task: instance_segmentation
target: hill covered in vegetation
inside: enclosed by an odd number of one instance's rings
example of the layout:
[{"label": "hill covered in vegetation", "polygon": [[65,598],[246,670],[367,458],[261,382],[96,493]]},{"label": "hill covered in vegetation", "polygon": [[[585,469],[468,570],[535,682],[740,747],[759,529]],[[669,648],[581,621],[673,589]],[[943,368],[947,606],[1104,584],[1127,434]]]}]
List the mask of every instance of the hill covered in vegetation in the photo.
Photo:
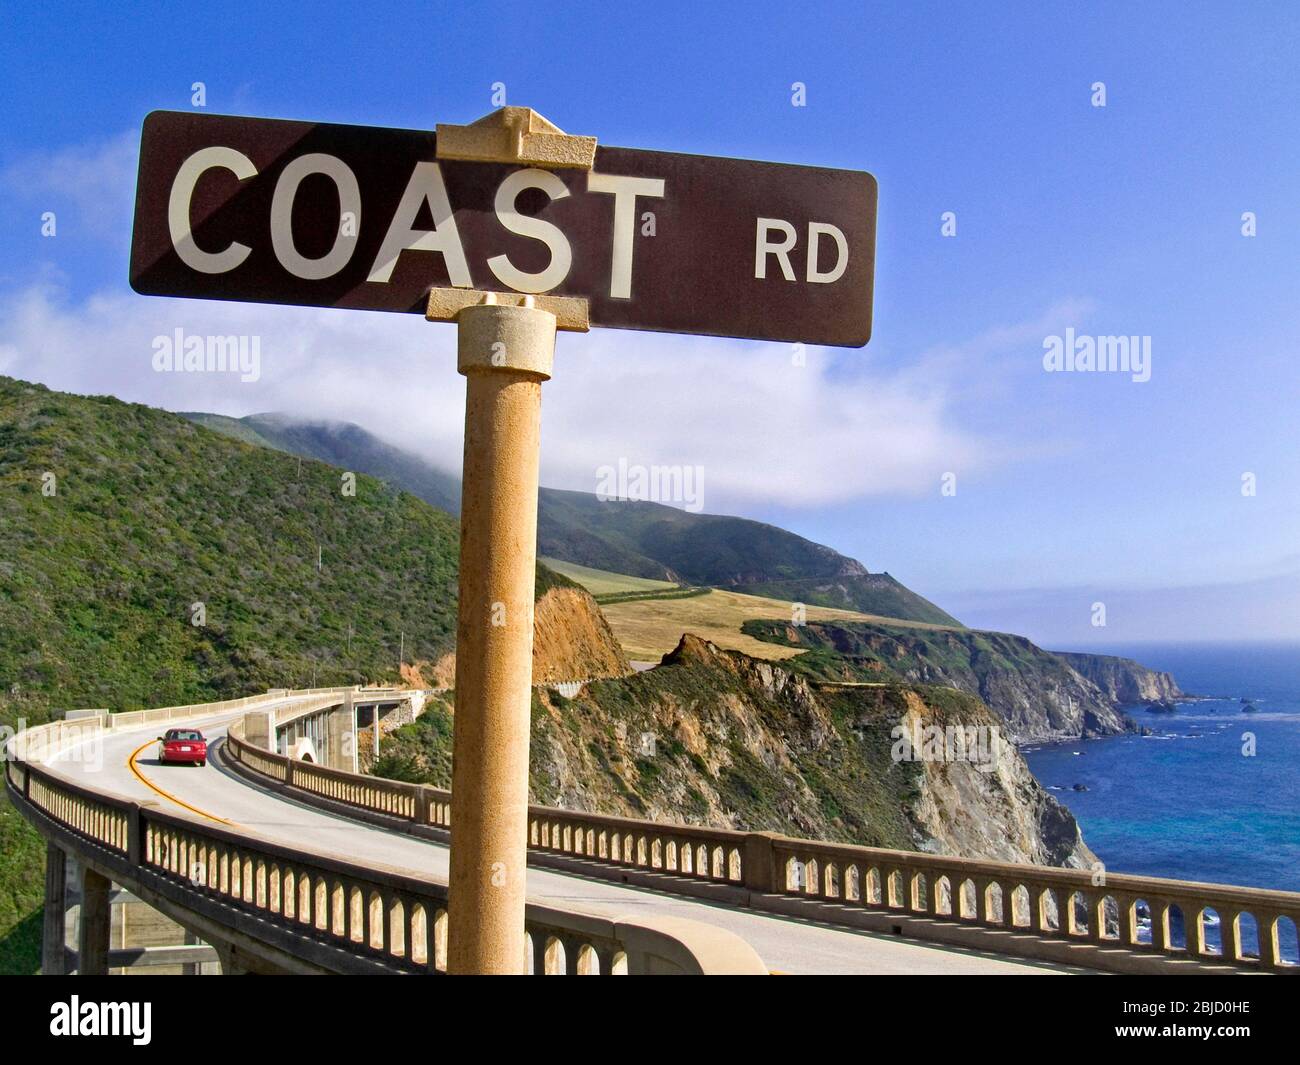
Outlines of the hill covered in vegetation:
[{"label": "hill covered in vegetation", "polygon": [[352,423],[338,422],[307,422],[272,413],[235,418],[203,413],[182,413],[183,417],[234,438],[374,476],[411,493],[438,508],[454,515],[459,513],[460,479],[441,471],[411,454],[389,445]]},{"label": "hill covered in vegetation", "polygon": [[[590,568],[649,579],[722,588],[784,600],[934,624],[960,626],[957,620],[886,573],[871,573],[858,561],[776,526],[743,518],[690,512],[653,501],[601,500],[594,494],[545,488],[539,493],[538,554]],[[291,453],[321,458],[343,467],[377,476],[455,514],[459,504],[459,479],[424,460],[386,444],[356,425],[296,420],[276,413],[234,419],[204,414],[188,414],[190,418],[239,439],[256,439]]]},{"label": "hill covered in vegetation", "polygon": [[403,634],[407,658],[436,658],[454,645],[458,529],[454,520],[415,497],[367,476],[356,476],[354,487],[337,469],[224,437],[174,415],[107,397],[76,397],[0,378],[0,521],[6,537],[0,581],[0,711],[37,721],[47,710],[94,706],[118,709],[225,698],[260,689],[395,680]]}]

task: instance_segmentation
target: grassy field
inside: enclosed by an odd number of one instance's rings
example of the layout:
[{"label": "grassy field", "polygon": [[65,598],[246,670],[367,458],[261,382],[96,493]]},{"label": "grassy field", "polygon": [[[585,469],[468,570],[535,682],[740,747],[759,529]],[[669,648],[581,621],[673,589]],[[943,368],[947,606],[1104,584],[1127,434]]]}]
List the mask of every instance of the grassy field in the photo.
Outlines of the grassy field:
[{"label": "grassy field", "polygon": [[631,576],[588,567],[552,558],[538,558],[543,564],[581,585],[594,596],[624,593],[635,593],[677,589],[678,585],[672,582]]},{"label": "grassy field", "polygon": [[[601,609],[629,657],[642,660],[656,660],[676,646],[684,631],[709,639],[720,647],[742,651],[755,657],[773,660],[789,658],[803,650],[762,641],[740,632],[745,621],[760,619],[787,621],[791,620],[793,603],[715,589],[705,595],[673,599],[635,600],[601,605]],[[917,628],[938,628],[928,624],[906,622],[834,608],[806,606],[806,621],[865,621]]]}]

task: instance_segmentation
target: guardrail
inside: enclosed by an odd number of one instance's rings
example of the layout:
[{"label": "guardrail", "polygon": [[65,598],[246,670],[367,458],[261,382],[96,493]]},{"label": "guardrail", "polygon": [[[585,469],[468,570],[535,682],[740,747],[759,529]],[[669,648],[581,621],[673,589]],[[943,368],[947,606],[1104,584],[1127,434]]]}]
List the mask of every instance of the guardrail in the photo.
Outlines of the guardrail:
[{"label": "guardrail", "polygon": [[[226,828],[104,791],[85,788],[31,761],[28,752],[86,740],[106,728],[97,716],[27,729],[5,744],[5,784],[12,802],[44,833],[135,892],[207,917],[322,971],[442,973],[445,969],[447,885],[403,871],[350,861],[339,856],[285,845],[244,830]],[[538,974],[764,973],[757,955],[737,937],[695,922],[670,919],[616,919],[529,903],[526,913],[527,971]],[[280,756],[248,749],[248,763],[273,776]],[[252,698],[252,703],[285,698],[285,694]],[[300,765],[285,768],[291,782]],[[196,712],[210,715],[213,703]]]},{"label": "guardrail", "polygon": [[[1064,961],[1060,946],[1083,945],[1099,948],[1078,963],[1126,971],[1150,971],[1152,961],[1166,960],[1174,970],[1195,962],[1210,967],[1286,973],[1300,972],[1293,959],[1300,953],[1300,893],[1113,874],[1096,881],[1090,871],[969,859],[792,838],[779,835],[667,824],[532,805],[529,817],[529,847],[534,853],[578,860],[619,880],[631,869],[687,884],[736,889],[731,899],[772,911],[852,924],[855,912],[911,918],[928,938],[979,945],[979,936],[955,938],[944,930],[1000,933],[997,950]],[[274,756],[244,741],[237,724],[228,731],[227,751],[233,760],[280,785],[324,799],[338,807],[435,830],[450,830],[450,791],[388,780]],[[1208,930],[1218,927],[1218,944]]]}]

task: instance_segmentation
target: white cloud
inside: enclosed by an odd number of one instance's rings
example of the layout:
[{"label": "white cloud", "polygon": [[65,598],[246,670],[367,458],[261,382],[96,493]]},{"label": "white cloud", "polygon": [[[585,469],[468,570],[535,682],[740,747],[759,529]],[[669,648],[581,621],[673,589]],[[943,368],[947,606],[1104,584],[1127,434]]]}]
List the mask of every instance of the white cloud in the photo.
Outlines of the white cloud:
[{"label": "white cloud", "polygon": [[[1017,449],[956,427],[942,374],[890,367],[890,358],[875,357],[864,371],[860,356],[808,348],[805,365],[794,365],[789,346],[598,330],[585,336],[561,335],[553,380],[544,389],[543,483],[593,492],[598,466],[625,458],[632,464],[702,465],[705,509],[715,511],[757,503],[809,507],[880,495],[933,492],[942,472],[960,469],[965,477],[1013,459]],[[448,468],[459,468],[464,382],[455,372],[454,329],[405,315],[148,298],[130,294],[101,294],[76,302],[54,282],[42,282],[0,300],[0,371],[75,392],[102,392],[175,410],[207,410],[237,415],[270,410],[353,421]],[[260,337],[261,379],[245,384],[234,374],[156,373],[151,366],[153,338],[181,328],[188,334],[240,334]]]},{"label": "white cloud", "polygon": [[8,194],[57,214],[60,236],[68,235],[68,222],[97,237],[126,245],[131,231],[132,200],[138,159],[139,133],[128,131],[110,139],[98,140],[53,151],[33,152],[14,159],[0,171],[0,187]]},{"label": "white cloud", "polygon": [[930,491],[943,471],[984,466],[994,460],[994,447],[950,425],[945,394],[934,382],[897,371],[864,372],[850,364],[855,355],[836,356],[820,349],[807,349],[805,366],[793,364],[790,346],[610,332],[569,339],[557,357],[557,376],[546,399],[565,430],[548,429],[546,462],[565,479],[556,485],[593,490],[597,466],[626,457],[630,463],[703,465],[707,510],[721,510],[719,503],[775,503],[792,506],[815,506],[876,495]]}]

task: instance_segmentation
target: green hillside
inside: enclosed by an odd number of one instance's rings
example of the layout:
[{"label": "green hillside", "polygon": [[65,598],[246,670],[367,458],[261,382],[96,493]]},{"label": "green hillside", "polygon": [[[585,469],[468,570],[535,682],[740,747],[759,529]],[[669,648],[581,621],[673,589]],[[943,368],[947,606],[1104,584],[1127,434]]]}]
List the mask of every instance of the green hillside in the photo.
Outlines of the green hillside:
[{"label": "green hillside", "polygon": [[814,577],[772,581],[761,580],[736,586],[736,590],[750,594],[820,606],[851,610],[880,616],[944,626],[962,627],[959,621],[933,603],[904,586],[888,573],[862,573],[825,578]]},{"label": "green hillside", "polygon": [[216,435],[174,415],[110,398],[68,396],[13,380],[0,378],[0,518],[7,548],[0,566],[0,710],[34,719],[47,710],[99,705],[116,709],[223,698],[273,686],[306,686],[394,679],[402,631],[408,658],[437,656],[454,644],[457,531],[455,521],[412,496],[363,475],[348,496],[339,470]]},{"label": "green hillside", "polygon": [[[618,575],[687,585],[719,587],[767,597],[934,624],[960,626],[957,620],[886,573],[870,573],[860,563],[829,548],[772,525],[738,517],[693,513],[658,503],[643,501],[602,501],[593,494],[544,488],[539,492],[538,553],[571,564]],[[356,425],[299,421],[280,415],[257,415],[239,419],[192,413],[187,416],[219,431],[383,478],[454,514],[459,510],[459,480],[425,461],[387,445]]]},{"label": "green hillside", "polygon": [[662,504],[642,501],[602,501],[592,494],[547,489],[543,508],[550,519],[549,528],[539,524],[539,543],[544,554],[589,565],[593,563],[568,557],[583,550],[582,540],[567,536],[566,529],[578,528],[598,536],[602,541],[634,558],[650,559],[665,571],[659,574],[631,573],[635,576],[651,576],[693,584],[728,585],[748,583],[756,579],[779,580],[803,577],[829,577],[847,571],[864,572],[861,566],[829,548],[768,524],[735,517],[692,513]]},{"label": "green hillside", "polygon": [[636,577],[592,568],[542,555],[539,560],[552,570],[565,576],[581,585],[596,598],[621,595],[659,594],[680,589],[679,585],[673,582]]},{"label": "green hillside", "polygon": [[[5,537],[0,563],[0,726],[38,723],[67,709],[94,706],[117,710],[223,699],[270,688],[395,681],[403,638],[406,661],[435,660],[455,646],[458,522],[415,496],[373,477],[358,475],[351,493],[342,470],[280,451],[273,419],[245,423],[223,418],[220,436],[186,418],[108,397],[80,397],[0,376],[0,525]],[[44,847],[33,830],[0,800],[0,972],[33,971],[37,961]],[[571,582],[539,565],[537,594]]]},{"label": "green hillside", "polygon": [[[435,657],[454,646],[457,533],[456,521],[418,499],[369,477],[357,477],[355,496],[344,496],[339,470],[215,434],[175,415],[105,397],[76,397],[0,376],[0,649],[0,726],[40,722],[59,710],[91,706],[119,709],[233,697],[274,686],[305,686],[396,679],[400,634],[405,633],[407,657]],[[9,805],[0,801],[0,972],[33,972],[38,964],[44,847],[37,835]]]}]

